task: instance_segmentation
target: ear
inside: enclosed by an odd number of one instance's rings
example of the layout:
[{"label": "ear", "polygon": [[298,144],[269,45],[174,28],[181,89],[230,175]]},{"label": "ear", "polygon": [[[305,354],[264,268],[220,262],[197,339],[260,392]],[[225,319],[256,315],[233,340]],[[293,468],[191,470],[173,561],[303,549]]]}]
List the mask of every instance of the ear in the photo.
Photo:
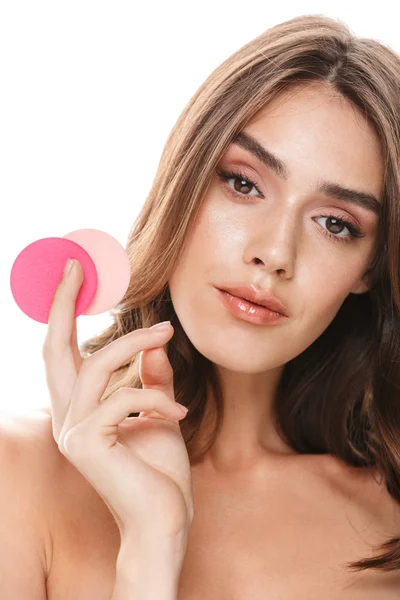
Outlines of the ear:
[{"label": "ear", "polygon": [[350,292],[351,293],[357,294],[361,294],[367,292],[372,286],[369,273],[367,272],[366,272],[360,281],[356,284],[355,284]]},{"label": "ear", "polygon": [[[375,264],[374,257],[376,254],[378,246],[376,244],[371,256],[371,261],[369,268],[364,273],[360,281],[356,283],[350,293],[359,294],[366,293],[376,282],[376,277],[379,277],[377,270],[379,267]],[[385,242],[383,252],[383,256],[386,256],[388,251],[388,244],[389,243]],[[373,273],[375,270],[375,278],[374,280]]]}]

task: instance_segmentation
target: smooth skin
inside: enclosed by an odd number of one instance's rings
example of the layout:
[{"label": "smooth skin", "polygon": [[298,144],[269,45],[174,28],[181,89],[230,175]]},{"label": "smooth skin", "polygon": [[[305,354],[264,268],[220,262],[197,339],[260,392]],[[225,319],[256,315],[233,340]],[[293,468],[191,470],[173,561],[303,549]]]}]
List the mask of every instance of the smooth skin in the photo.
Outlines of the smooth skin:
[{"label": "smooth skin", "polygon": [[[350,102],[318,82],[312,85],[300,85],[277,95],[248,122],[242,131],[284,161],[289,171],[287,179],[280,177],[247,150],[232,142],[221,156],[202,200],[201,206],[169,281],[170,297],[180,325],[196,350],[216,367],[220,379],[223,401],[223,421],[215,441],[204,457],[213,473],[228,479],[240,470],[246,473],[268,460],[272,469],[283,456],[296,454],[293,448],[281,438],[276,426],[276,393],[285,366],[312,345],[328,327],[349,295],[366,293],[370,282],[364,276],[371,264],[377,248],[378,217],[366,210],[314,192],[321,179],[382,197],[384,186],[384,162],[378,138],[372,126]],[[285,302],[290,318],[275,327],[256,326],[232,317],[219,300],[217,288],[241,283],[252,284],[263,290],[270,290]],[[215,403],[211,386],[205,403],[206,413],[196,434],[200,451],[208,438],[210,425],[216,421]],[[340,215],[358,225],[364,236],[346,243],[342,238],[350,236],[346,226],[333,227],[324,215]],[[222,181],[217,171],[239,170],[258,187],[236,177]]]},{"label": "smooth skin", "polygon": [[[78,469],[97,491],[110,509],[123,536],[130,536],[140,543],[144,540],[186,534],[190,527],[194,512],[189,458],[179,426],[179,420],[185,416],[174,398],[173,371],[163,347],[173,334],[172,324],[165,329],[149,328],[138,329],[116,340],[84,360],[78,349],[76,323],[74,315],[76,298],[83,281],[83,270],[77,260],[71,273],[61,280],[53,299],[43,351],[47,383],[50,393],[53,435],[62,454]],[[141,352],[140,375],[144,389],[121,388],[103,402],[101,398],[113,372],[137,352]],[[140,412],[139,417],[125,420],[131,412]]]}]

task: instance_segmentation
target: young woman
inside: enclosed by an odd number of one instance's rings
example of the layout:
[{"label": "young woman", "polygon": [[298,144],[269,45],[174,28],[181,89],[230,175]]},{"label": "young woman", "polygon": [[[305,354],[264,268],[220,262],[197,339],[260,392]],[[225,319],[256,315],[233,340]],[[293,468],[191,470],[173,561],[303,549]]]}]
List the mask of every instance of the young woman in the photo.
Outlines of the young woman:
[{"label": "young woman", "polygon": [[[131,286],[113,314],[114,324],[95,338],[78,345],[73,307],[83,278],[80,265],[61,282],[54,299],[43,353],[52,408],[2,424],[1,455],[3,480],[0,571],[3,598],[96,600],[123,599],[194,600],[262,598],[389,600],[400,596],[400,406],[399,331],[400,291],[398,256],[400,244],[400,58],[391,49],[374,40],[356,38],[345,24],[321,15],[299,16],[272,28],[239,50],[214,71],[189,102],[167,140],[155,180],[127,242],[132,270]],[[180,413],[177,402],[189,408],[186,416]],[[169,320],[165,329],[151,326]]]}]

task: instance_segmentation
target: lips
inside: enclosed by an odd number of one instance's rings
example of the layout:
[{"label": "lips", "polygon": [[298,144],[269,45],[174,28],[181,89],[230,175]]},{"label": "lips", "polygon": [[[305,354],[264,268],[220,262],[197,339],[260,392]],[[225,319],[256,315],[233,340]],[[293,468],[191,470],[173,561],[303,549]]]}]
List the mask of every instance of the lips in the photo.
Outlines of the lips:
[{"label": "lips", "polygon": [[270,292],[266,291],[262,292],[257,291],[253,286],[241,285],[242,286],[224,287],[220,287],[219,289],[227,292],[235,296],[249,301],[253,303],[267,308],[284,316],[288,316],[286,305]]}]

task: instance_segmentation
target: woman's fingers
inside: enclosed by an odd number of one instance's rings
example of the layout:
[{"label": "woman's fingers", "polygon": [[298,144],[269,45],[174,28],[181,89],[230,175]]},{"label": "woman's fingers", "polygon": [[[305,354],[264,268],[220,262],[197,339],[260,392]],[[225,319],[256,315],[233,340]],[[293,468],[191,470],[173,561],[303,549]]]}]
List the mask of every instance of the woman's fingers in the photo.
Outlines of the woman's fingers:
[{"label": "woman's fingers", "polygon": [[134,388],[127,388],[121,387],[95,410],[90,413],[85,419],[78,422],[74,427],[68,426],[61,432],[59,445],[71,458],[75,453],[82,454],[82,443],[86,449],[99,450],[109,450],[118,441],[118,426],[133,412],[150,411],[155,410],[167,419],[176,421],[185,417],[177,403],[171,401],[163,392],[154,390],[142,390]]},{"label": "woman's fingers", "polygon": [[56,352],[61,353],[67,348],[71,346],[71,342],[75,317],[76,298],[83,281],[83,270],[79,263],[77,263],[75,271],[70,278],[63,277],[56,289],[49,314],[47,333],[44,343],[43,352],[45,354]]},{"label": "woman's fingers", "polygon": [[63,278],[58,285],[53,299],[49,315],[47,331],[43,346],[42,354],[45,365],[45,373],[51,400],[53,429],[53,435],[57,441],[66,416],[76,380],[83,361],[77,342],[75,311],[76,299],[83,281],[83,270],[78,262],[76,272],[70,279]]},{"label": "woman's fingers", "polygon": [[77,322],[75,318],[74,320],[73,329],[71,341],[71,345],[74,358],[75,362],[76,372],[79,373],[82,364],[84,359],[82,357],[80,350],[79,350],[77,334]]},{"label": "woman's fingers", "polygon": [[71,428],[88,417],[99,405],[103,404],[100,400],[105,390],[113,372],[131,359],[133,355],[141,351],[165,344],[173,333],[173,326],[166,330],[143,328],[135,330],[118,339],[113,341],[84,360],[74,388],[65,423],[67,429]]},{"label": "woman's fingers", "polygon": [[[163,346],[148,349],[140,352],[139,361],[139,374],[142,384],[142,389],[154,389],[163,391],[171,400],[175,401],[174,380],[174,373],[166,352]],[[157,413],[153,411],[149,413],[145,411],[140,413],[139,417],[149,416],[156,417]]]}]

